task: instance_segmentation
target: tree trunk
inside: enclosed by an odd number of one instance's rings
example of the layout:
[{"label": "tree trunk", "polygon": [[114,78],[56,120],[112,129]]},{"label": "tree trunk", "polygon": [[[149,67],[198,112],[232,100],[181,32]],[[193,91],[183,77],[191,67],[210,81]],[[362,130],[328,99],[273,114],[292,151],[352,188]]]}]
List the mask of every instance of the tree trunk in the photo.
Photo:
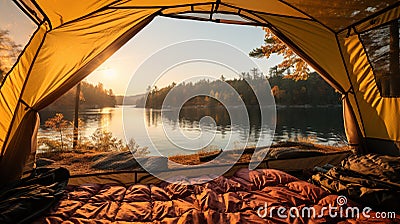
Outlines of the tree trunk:
[{"label": "tree trunk", "polygon": [[63,137],[61,129],[60,130],[60,136],[61,140],[60,138],[61,142],[61,149],[63,152]]},{"label": "tree trunk", "polygon": [[74,150],[76,148],[78,144],[79,134],[79,120],[78,116],[79,112],[79,105],[80,95],[81,83],[79,82],[76,87],[75,104],[74,126],[73,133],[73,146]]}]

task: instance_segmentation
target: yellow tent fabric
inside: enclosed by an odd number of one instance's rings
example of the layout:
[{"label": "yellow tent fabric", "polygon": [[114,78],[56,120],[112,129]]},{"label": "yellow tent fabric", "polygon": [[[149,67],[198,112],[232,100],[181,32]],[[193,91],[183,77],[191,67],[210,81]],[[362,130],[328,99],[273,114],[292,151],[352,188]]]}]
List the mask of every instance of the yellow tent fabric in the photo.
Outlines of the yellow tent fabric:
[{"label": "yellow tent fabric", "polygon": [[[14,0],[19,8],[37,24],[38,28],[16,63],[3,82],[0,91],[0,148],[0,179],[7,181],[19,178],[27,164],[31,164],[36,148],[35,141],[37,126],[37,111],[44,108],[79,82],[151,21],[156,16],[165,16],[178,18],[203,20],[224,23],[267,26],[279,37],[315,68],[328,83],[343,95],[345,126],[349,143],[365,150],[396,154],[400,154],[396,145],[400,140],[400,99],[396,97],[382,97],[375,79],[375,72],[359,34],[400,18],[400,4],[398,0],[339,0],[335,1],[315,0],[275,0],[259,1],[219,0],[215,1],[195,0],[184,1],[180,0],[107,0],[103,1],[87,0],[74,3],[66,0],[51,1],[47,0]],[[216,13],[239,15],[243,20],[213,19]]]}]

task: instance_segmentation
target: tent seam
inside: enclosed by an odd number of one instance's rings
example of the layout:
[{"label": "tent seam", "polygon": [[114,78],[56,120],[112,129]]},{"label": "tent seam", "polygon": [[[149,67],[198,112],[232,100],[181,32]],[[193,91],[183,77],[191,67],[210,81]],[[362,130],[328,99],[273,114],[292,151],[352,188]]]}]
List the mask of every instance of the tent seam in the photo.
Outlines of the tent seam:
[{"label": "tent seam", "polygon": [[267,27],[271,29],[271,30],[279,39],[283,39],[286,45],[293,49],[297,55],[298,55],[310,65],[315,67],[314,69],[318,71],[322,77],[328,80],[327,82],[336,90],[343,94],[345,91],[341,85],[334,80],[330,78],[327,76],[328,72],[327,72],[321,67],[301,49],[296,47],[296,44],[295,44],[288,38],[283,34],[273,25],[266,20],[257,16],[259,18],[263,20],[267,23]]},{"label": "tent seam", "polygon": [[[233,15],[237,15],[246,19],[250,21],[249,22],[233,23],[233,25],[244,25],[259,26],[263,26],[267,25],[264,23],[260,23],[260,22],[249,17],[248,16],[235,13],[234,12],[220,11],[221,13]],[[186,19],[202,21],[214,22],[217,23],[221,21],[220,19],[218,20],[212,20],[204,18],[200,18],[189,16],[182,15],[178,14],[162,14],[162,11],[161,13],[159,16],[161,16],[171,18]],[[179,13],[190,13],[192,12],[201,14],[205,14],[210,13],[207,11],[184,11]],[[225,20],[228,21],[235,21],[233,20]],[[241,21],[237,21],[235,22],[239,22]],[[252,22],[254,23],[249,23]]]},{"label": "tent seam", "polygon": [[[134,27],[132,27],[121,35],[121,36],[116,39],[107,47],[102,51],[95,57],[88,62],[80,68],[73,74],[75,74],[79,72],[84,68],[84,69],[88,69],[86,67],[89,63],[98,59],[99,55],[100,55],[106,51],[109,47],[117,42],[123,36],[128,34],[133,28]],[[130,39],[143,29],[145,25],[149,24],[147,23],[143,26],[142,22],[143,23],[146,19],[146,21],[150,19],[150,21],[156,17],[161,10],[161,9],[156,11],[152,14],[146,15],[148,16],[136,25],[141,24],[138,26],[142,26]],[[44,97],[44,98],[37,102],[34,107],[35,110],[39,110],[36,107],[42,103],[48,97]],[[59,87],[52,91],[52,93],[56,92],[56,90],[66,86],[60,85]],[[63,84],[70,80],[72,76],[70,76]],[[69,88],[69,89],[73,87],[76,83]],[[82,79],[88,75],[87,73]],[[119,49],[123,44],[118,48]],[[49,96],[50,94],[46,95]],[[57,98],[60,97],[59,95]],[[126,43],[125,41],[124,45]]]},{"label": "tent seam", "polygon": [[[210,1],[208,2],[196,3],[192,3],[175,5],[167,6],[163,5],[145,6],[113,6],[107,5],[110,7],[108,8],[126,9],[147,9],[160,8],[164,9],[171,8],[179,8],[184,7],[204,5],[208,5],[215,4],[215,2],[214,1]],[[114,4],[113,2],[112,4]]]},{"label": "tent seam", "polygon": [[[200,21],[216,23],[221,23],[222,20],[222,24],[223,23],[233,25],[239,25],[244,26],[242,25],[253,26],[265,26],[265,24],[261,23],[243,22],[239,22],[232,20],[223,20],[220,19],[212,20],[204,18],[200,18],[188,16],[175,15],[167,14],[162,14],[158,16],[160,16],[168,18],[179,19],[192,20],[196,21]],[[233,22],[230,22],[231,21]]]},{"label": "tent seam", "polygon": [[31,1],[36,7],[42,15],[44,18],[45,21],[46,19],[50,28],[51,31],[52,29],[52,24],[46,13],[45,14],[43,10],[40,6],[36,1],[37,0],[31,0]]},{"label": "tent seam", "polygon": [[356,27],[352,27],[353,30],[354,28],[354,33],[358,34],[362,34],[368,32],[372,30],[381,28],[382,26],[386,26],[391,22],[394,20],[399,20],[400,18],[396,18],[385,22],[373,27],[360,31],[357,30]]},{"label": "tent seam", "polygon": [[[365,53],[367,59],[369,64],[370,65],[372,70],[375,83],[376,85],[377,83],[375,72],[375,68],[371,61],[367,50],[365,46],[363,38],[362,39],[361,34],[369,31],[369,30],[367,31],[359,32],[355,29],[354,28],[355,33],[356,33],[361,44]],[[373,28],[380,28],[382,26],[387,25],[387,23],[385,23],[380,25],[376,27]],[[381,91],[378,89],[380,96],[382,97]],[[391,22],[390,20],[388,23]],[[373,29],[369,29],[371,30]]]},{"label": "tent seam", "polygon": [[355,27],[367,21],[385,13],[386,12],[400,6],[400,2],[398,2],[391,5],[377,12],[354,23],[344,28],[337,31],[336,34],[338,34],[348,29],[354,28],[354,30],[356,30]]},{"label": "tent seam", "polygon": [[17,0],[13,0],[14,4],[16,4],[19,9],[25,13],[23,14],[26,14],[35,24],[39,26],[42,21],[35,15],[35,17],[26,9],[26,5],[22,2],[22,3],[24,6],[21,5]]},{"label": "tent seam", "polygon": [[[369,64],[373,70],[374,73],[374,68],[372,63],[371,62],[367,52],[363,41],[362,38],[361,38],[359,33],[357,33],[357,36],[362,46],[364,51]],[[357,105],[360,115],[360,116],[363,126],[365,137],[367,137],[367,135],[365,131],[364,123],[362,118],[361,115],[359,107],[357,97],[355,93],[355,97]],[[376,82],[375,75],[374,76],[374,80],[376,84]],[[354,30],[356,31],[355,28]],[[380,94],[380,91],[379,92]]]},{"label": "tent seam", "polygon": [[[259,14],[270,15],[279,17],[290,18],[302,20],[313,21],[315,20],[311,19],[311,17],[309,18],[304,18],[295,16],[283,15],[276,14],[272,13],[268,13],[264,12],[251,10],[242,8],[232,5],[222,2],[220,4],[225,6],[228,7],[236,9],[245,11],[246,12],[255,16],[256,16],[255,13]],[[238,13],[240,16],[240,11]],[[307,14],[306,16],[308,16]]]},{"label": "tent seam", "polygon": [[198,3],[192,4],[185,4],[170,6],[123,6],[112,6],[117,3],[118,3],[119,0],[117,0],[111,3],[92,12],[80,17],[70,21],[68,21],[64,23],[57,27],[56,28],[62,27],[63,26],[83,19],[89,16],[107,9],[155,9],[160,8],[161,10],[159,11],[170,8],[177,8],[181,7],[190,6],[193,10],[193,6],[198,5],[207,5],[215,3],[213,2]]},{"label": "tent seam", "polygon": [[[162,8],[162,10],[173,8],[177,8],[181,7],[190,6],[191,8],[191,12],[195,12],[197,10],[194,10],[193,6],[202,5],[211,5],[216,3],[214,2],[209,2],[205,3],[185,4],[181,5],[173,6],[121,6],[110,6],[107,8],[112,9],[137,9],[158,8]],[[257,13],[266,15],[270,15],[280,17],[297,19],[301,20],[314,21],[313,19],[286,15],[282,15],[270,13],[268,13],[246,9],[231,5],[228,4],[221,1],[219,5],[223,5],[230,8],[237,9],[240,11],[236,14],[240,15],[241,10],[245,11],[250,14],[255,15],[254,13]],[[171,14],[165,14],[162,16],[167,15],[173,15]],[[203,11],[208,13],[211,11]],[[69,20],[68,23],[70,22]]]},{"label": "tent seam", "polygon": [[313,21],[317,22],[318,23],[333,33],[335,33],[335,31],[331,28],[314,17],[300,9],[282,0],[277,0],[280,2],[290,7],[295,10],[296,10],[309,17]]},{"label": "tent seam", "polygon": [[25,101],[21,98],[19,101],[27,107],[25,110],[29,110],[27,109],[37,112],[39,111],[36,110],[32,107]]},{"label": "tent seam", "polygon": [[56,29],[62,27],[67,24],[73,23],[81,20],[87,17],[102,11],[108,9],[112,9],[112,7],[109,7],[112,5],[118,2],[120,0],[116,0],[114,1],[109,4],[97,9],[97,10],[91,12],[87,14],[72,20],[66,22],[59,25],[59,26],[53,28]]},{"label": "tent seam", "polygon": [[361,114],[357,97],[357,95],[355,92],[354,86],[351,80],[347,65],[346,67],[346,64],[340,43],[337,35],[335,35],[336,42],[339,49],[340,54],[342,61],[343,64],[345,68],[346,74],[347,77],[352,90],[354,91],[352,92],[349,91],[350,94],[351,92],[354,96],[355,101],[357,106],[357,110],[360,117],[361,122],[365,137],[366,135],[366,134],[364,122]]},{"label": "tent seam", "polygon": [[[4,93],[0,91],[0,93],[2,97],[4,100],[5,101],[6,101],[5,98],[4,94],[2,94]],[[10,106],[6,103],[6,105],[10,112],[12,112],[12,110]]]}]

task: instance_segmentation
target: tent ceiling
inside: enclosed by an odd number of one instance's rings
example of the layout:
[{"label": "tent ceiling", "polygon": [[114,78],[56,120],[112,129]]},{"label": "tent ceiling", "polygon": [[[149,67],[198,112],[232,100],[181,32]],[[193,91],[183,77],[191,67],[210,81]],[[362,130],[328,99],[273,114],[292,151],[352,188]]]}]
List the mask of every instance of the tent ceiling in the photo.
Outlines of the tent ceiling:
[{"label": "tent ceiling", "polygon": [[[35,1],[27,0],[15,0],[16,3],[38,24],[47,18],[50,22],[52,27],[54,28],[64,23],[84,16],[107,7],[118,8],[158,8],[162,9],[164,14],[172,14],[180,12],[188,12],[187,10],[216,12],[221,11],[237,13],[239,14],[241,10],[249,12],[254,12],[280,16],[284,16],[315,20],[326,27],[335,32],[339,32],[354,25],[359,23],[363,20],[399,4],[399,0],[337,0],[333,1],[319,0],[271,0],[267,1],[251,0],[245,1],[235,0],[219,1],[191,0],[187,1],[159,0],[155,1],[139,0],[132,1],[132,0],[119,1],[111,0],[98,1],[92,0],[82,1],[77,4],[71,5],[70,1],[66,0],[59,0],[56,5],[53,1],[39,0]],[[189,19],[194,17],[190,15]]]},{"label": "tent ceiling", "polygon": [[352,25],[384,9],[391,7],[399,1],[397,0],[388,0],[384,1],[380,0],[336,0],[332,1],[322,0],[284,0],[281,2],[285,2],[302,11],[319,21],[323,24],[335,31],[339,31]]}]

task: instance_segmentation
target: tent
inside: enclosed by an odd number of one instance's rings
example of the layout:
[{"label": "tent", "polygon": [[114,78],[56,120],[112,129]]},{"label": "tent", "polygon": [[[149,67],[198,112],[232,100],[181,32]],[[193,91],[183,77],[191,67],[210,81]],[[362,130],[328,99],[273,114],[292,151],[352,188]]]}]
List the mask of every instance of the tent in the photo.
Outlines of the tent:
[{"label": "tent", "polygon": [[214,1],[200,0],[158,0],[152,1],[134,0],[87,0],[74,3],[66,0],[53,1],[45,0],[13,0],[18,6],[38,27],[17,61],[1,85],[0,94],[0,144],[1,148],[0,161],[0,177],[3,182],[20,178],[23,171],[32,168],[36,149],[36,135],[38,127],[38,111],[44,108],[71,88],[90,73],[157,16],[161,16],[245,25],[267,26],[282,40],[301,56],[334,88],[343,95],[343,112],[346,133],[349,143],[363,152],[373,152],[396,155],[400,155],[398,144],[400,140],[400,105],[399,34],[400,2],[396,0],[338,0],[334,1],[316,0],[274,0],[258,1],[218,0]]}]

